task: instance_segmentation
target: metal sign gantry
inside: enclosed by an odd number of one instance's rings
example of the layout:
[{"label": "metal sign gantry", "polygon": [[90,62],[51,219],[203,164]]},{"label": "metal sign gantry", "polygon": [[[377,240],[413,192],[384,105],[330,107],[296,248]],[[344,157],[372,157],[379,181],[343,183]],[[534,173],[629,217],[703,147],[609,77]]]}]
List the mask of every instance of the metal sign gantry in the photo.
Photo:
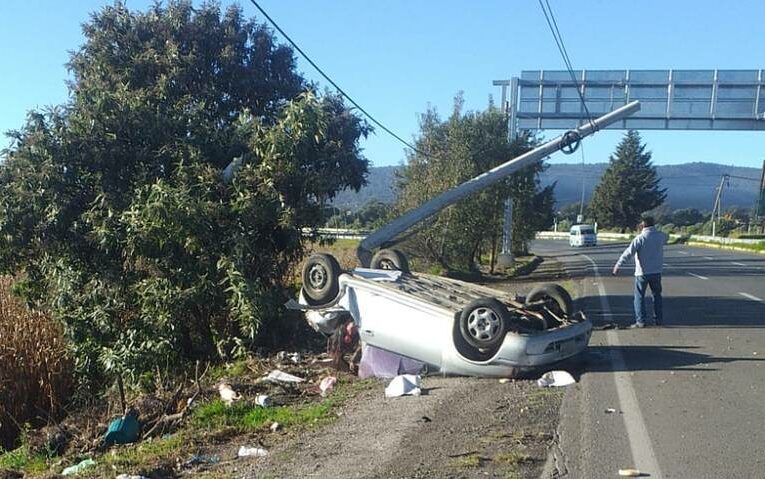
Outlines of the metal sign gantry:
[{"label": "metal sign gantry", "polygon": [[581,92],[591,116],[597,116],[637,99],[643,107],[638,114],[608,127],[609,129],[716,130],[765,130],[765,73],[762,69],[752,70],[671,70],[575,70],[573,80],[569,71],[547,71],[543,70],[523,71],[520,76],[507,80],[494,80],[493,84],[501,87],[502,105],[509,114],[510,131],[552,129],[570,129],[589,119],[580,99]]}]

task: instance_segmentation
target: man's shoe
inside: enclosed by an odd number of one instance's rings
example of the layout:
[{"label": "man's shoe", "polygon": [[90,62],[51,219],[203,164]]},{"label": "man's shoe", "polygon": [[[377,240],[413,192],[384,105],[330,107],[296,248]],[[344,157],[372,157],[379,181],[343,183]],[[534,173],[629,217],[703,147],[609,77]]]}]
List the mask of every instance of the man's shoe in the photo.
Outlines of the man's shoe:
[{"label": "man's shoe", "polygon": [[641,322],[637,322],[632,324],[629,326],[629,329],[640,329],[645,328],[645,323]]}]

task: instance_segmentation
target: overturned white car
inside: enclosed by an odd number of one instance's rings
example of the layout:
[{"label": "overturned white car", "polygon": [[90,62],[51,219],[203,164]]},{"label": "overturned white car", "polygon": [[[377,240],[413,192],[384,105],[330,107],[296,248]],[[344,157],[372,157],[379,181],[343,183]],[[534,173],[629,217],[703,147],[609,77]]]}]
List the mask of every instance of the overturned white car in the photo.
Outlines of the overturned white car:
[{"label": "overturned white car", "polygon": [[580,312],[573,313],[570,295],[560,285],[548,284],[535,288],[526,298],[515,297],[484,287],[451,279],[390,269],[359,268],[349,272],[342,272],[333,256],[320,254],[311,256],[305,264],[300,308],[309,310],[308,319],[316,329],[328,333],[335,329],[340,316],[349,313],[357,325],[361,341],[369,345],[396,353],[428,364],[429,370],[447,374],[492,377],[513,377],[575,356],[588,346],[593,324]]}]

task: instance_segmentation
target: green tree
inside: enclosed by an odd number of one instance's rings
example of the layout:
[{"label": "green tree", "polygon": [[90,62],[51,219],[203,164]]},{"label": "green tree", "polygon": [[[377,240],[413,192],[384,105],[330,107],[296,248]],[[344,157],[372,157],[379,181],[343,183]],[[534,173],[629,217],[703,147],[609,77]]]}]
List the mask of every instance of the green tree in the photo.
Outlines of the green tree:
[{"label": "green tree", "polygon": [[[23,278],[16,288],[33,306],[46,310],[63,323],[72,345],[79,378],[96,382],[113,369],[136,374],[194,357],[227,356],[243,352],[255,342],[262,326],[278,319],[292,268],[303,252],[302,228],[322,225],[322,207],[341,189],[362,187],[368,166],[358,147],[358,139],[370,129],[334,95],[317,96],[297,72],[292,50],[277,44],[266,26],[244,18],[238,6],[223,11],[214,3],[192,8],[191,1],[171,1],[165,8],[158,2],[146,12],[133,12],[120,3],[97,12],[83,28],[86,43],[71,55],[70,102],[45,112],[32,112],[23,128],[11,133],[15,140],[0,168],[0,269]],[[242,164],[230,183],[222,180],[222,170],[237,157]]]},{"label": "green tree", "polygon": [[626,134],[611,157],[609,165],[595,189],[590,205],[590,213],[601,226],[609,228],[617,228],[623,231],[635,227],[641,214],[662,204],[666,196],[666,190],[659,187],[660,178],[651,162],[651,153],[646,150],[646,145],[642,143],[638,131],[630,130]]},{"label": "green tree", "polygon": [[688,226],[703,222],[706,220],[705,215],[701,213],[698,209],[692,208],[687,208],[685,209],[679,209],[674,211],[671,216],[671,222],[678,226]]},{"label": "green tree", "polygon": [[[538,176],[545,166],[542,162],[537,162],[512,175],[509,179],[471,196],[443,211],[422,230],[410,238],[407,245],[411,252],[431,263],[436,263],[448,269],[461,270],[473,270],[477,268],[482,252],[489,252],[493,259],[499,245],[505,198],[512,197],[514,202],[513,237],[513,249],[517,252],[525,251],[535,232],[553,224],[553,186],[541,189]],[[399,192],[396,209],[399,213],[417,206],[436,195],[527,151],[533,146],[534,141],[524,136],[513,142],[508,142],[506,117],[491,105],[486,111],[463,113],[461,96],[457,96],[452,116],[442,121],[434,109],[429,110],[422,117],[420,123],[420,135],[417,139],[418,152],[410,154],[406,164],[399,174]]]}]

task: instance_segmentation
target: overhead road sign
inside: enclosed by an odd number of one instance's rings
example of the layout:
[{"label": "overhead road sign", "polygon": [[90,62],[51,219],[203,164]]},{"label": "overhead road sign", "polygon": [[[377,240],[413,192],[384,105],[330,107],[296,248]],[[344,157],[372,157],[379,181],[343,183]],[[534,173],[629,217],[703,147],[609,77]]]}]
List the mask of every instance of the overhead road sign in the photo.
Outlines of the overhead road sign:
[{"label": "overhead road sign", "polygon": [[510,131],[554,129],[571,129],[590,121],[576,89],[581,91],[591,116],[596,117],[638,99],[642,107],[639,112],[606,127],[610,129],[671,130],[765,130],[765,74],[760,70],[575,70],[575,82],[568,71],[523,71],[519,77],[492,82],[502,88],[502,105],[509,112]]}]

